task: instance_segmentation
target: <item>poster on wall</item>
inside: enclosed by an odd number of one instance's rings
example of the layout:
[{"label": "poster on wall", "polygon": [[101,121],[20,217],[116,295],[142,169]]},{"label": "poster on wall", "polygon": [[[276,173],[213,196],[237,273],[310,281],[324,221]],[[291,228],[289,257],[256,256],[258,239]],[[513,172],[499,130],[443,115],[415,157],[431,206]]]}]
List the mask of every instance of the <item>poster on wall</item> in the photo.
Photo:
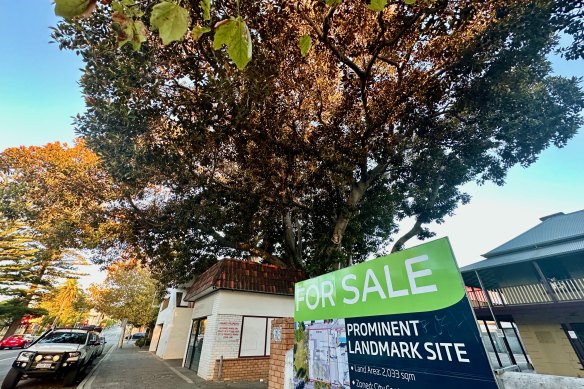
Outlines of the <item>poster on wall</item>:
[{"label": "poster on wall", "polygon": [[448,240],[443,238],[399,252],[297,283],[295,287],[295,328],[294,384],[297,389],[326,388],[405,389],[446,388],[498,389],[497,385]]}]

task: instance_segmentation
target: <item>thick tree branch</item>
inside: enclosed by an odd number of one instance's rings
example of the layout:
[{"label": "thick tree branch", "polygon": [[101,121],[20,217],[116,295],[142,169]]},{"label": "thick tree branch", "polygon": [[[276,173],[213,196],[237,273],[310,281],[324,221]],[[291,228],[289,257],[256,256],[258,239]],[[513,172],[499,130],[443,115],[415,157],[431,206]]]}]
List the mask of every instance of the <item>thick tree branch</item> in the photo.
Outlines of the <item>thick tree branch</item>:
[{"label": "thick tree branch", "polygon": [[268,263],[287,268],[291,265],[287,263],[280,258],[258,247],[248,243],[244,242],[233,242],[210,228],[207,232],[219,243],[225,247],[243,251],[249,251],[252,255],[260,257],[267,261]]},{"label": "thick tree branch", "polygon": [[393,253],[401,250],[406,242],[413,237],[419,234],[422,230],[422,222],[419,216],[414,225],[411,229],[398,239],[397,239],[392,248],[391,252]]},{"label": "thick tree branch", "polygon": [[360,79],[366,78],[366,73],[354,62],[350,58],[343,54],[339,48],[328,38],[328,31],[330,28],[330,23],[336,7],[332,6],[323,21],[323,27],[321,30],[307,15],[307,13],[300,10],[300,14],[302,17],[310,26],[316,34],[318,38],[325,46],[329,48],[338,59],[354,71]]},{"label": "thick tree branch", "polygon": [[389,164],[385,163],[383,164],[379,164],[367,174],[368,175],[358,182],[354,183],[344,206],[337,219],[331,240],[334,249],[339,249],[345,232],[349,222],[353,216],[366,191],[371,185],[373,182],[383,175]]},{"label": "thick tree branch", "polygon": [[290,252],[294,263],[295,267],[300,267],[302,260],[302,239],[300,227],[301,227],[300,223],[297,219],[295,229],[292,221],[291,211],[288,210],[284,215],[284,235],[285,241]]}]

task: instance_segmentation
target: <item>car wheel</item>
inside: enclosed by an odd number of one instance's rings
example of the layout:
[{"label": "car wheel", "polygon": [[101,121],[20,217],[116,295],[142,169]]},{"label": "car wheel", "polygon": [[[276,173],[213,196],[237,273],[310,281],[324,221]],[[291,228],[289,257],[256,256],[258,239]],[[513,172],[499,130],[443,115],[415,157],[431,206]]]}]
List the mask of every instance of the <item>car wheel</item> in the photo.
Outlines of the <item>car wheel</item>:
[{"label": "car wheel", "polygon": [[1,389],[11,389],[15,388],[22,376],[24,374],[13,368],[11,368],[5,377],[2,383]]},{"label": "car wheel", "polygon": [[77,377],[79,374],[80,369],[76,368],[67,372],[64,377],[63,384],[64,387],[73,386]]}]

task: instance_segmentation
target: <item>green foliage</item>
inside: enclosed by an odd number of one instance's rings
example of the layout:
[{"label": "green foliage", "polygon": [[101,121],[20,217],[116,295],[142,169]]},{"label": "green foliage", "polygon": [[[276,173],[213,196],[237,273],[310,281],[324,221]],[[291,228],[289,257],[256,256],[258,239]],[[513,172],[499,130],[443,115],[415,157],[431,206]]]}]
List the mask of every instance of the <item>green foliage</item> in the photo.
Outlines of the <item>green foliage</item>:
[{"label": "green foliage", "polygon": [[117,32],[117,38],[119,47],[121,47],[128,43],[130,43],[135,51],[139,51],[142,43],[143,43],[147,40],[146,36],[148,31],[143,22],[139,20],[133,20],[124,14],[116,12],[111,16],[115,24],[114,25]]},{"label": "green foliage", "polygon": [[129,323],[138,326],[146,325],[156,318],[157,310],[153,304],[157,291],[155,282],[151,277],[148,271],[140,267],[119,266],[109,270],[106,279],[102,284],[98,285],[93,284],[90,288],[90,300],[94,307],[99,311],[115,319],[127,319]]},{"label": "green foliage", "polygon": [[3,326],[11,324],[15,318],[18,320],[26,315],[37,316],[42,316],[48,313],[47,311],[41,308],[35,307],[31,308],[26,300],[18,298],[11,299],[0,301],[0,326]]},{"label": "green foliage", "polygon": [[558,30],[572,38],[572,41],[565,47],[560,48],[560,52],[568,59],[584,59],[584,3],[580,0],[557,0],[552,2],[553,9],[553,13],[551,21]]},{"label": "green foliage", "polygon": [[30,233],[23,224],[17,221],[4,220],[0,219],[0,295],[7,296],[25,296],[30,284],[30,280],[35,272],[35,265],[36,255],[39,251],[36,243]]},{"label": "green foliage", "polygon": [[226,45],[228,54],[231,59],[241,71],[252,58],[252,42],[249,30],[245,22],[241,17],[220,21],[216,26],[213,47],[215,50],[219,50],[223,45]]},{"label": "green foliage", "polygon": [[309,51],[312,45],[312,38],[307,34],[301,37],[299,41],[299,45],[301,52],[301,56],[305,57]]},{"label": "green foliage", "polygon": [[[79,142],[72,148],[57,143],[39,147],[9,148],[0,153],[0,294],[13,298],[22,309],[12,311],[18,314],[38,306],[39,300],[65,278],[79,276],[78,267],[88,261],[75,249],[94,247],[107,241],[106,236],[112,232],[105,224],[110,226],[108,217],[102,213],[102,206],[106,200],[111,183],[99,166],[99,159]],[[18,321],[21,317],[13,316],[12,321]]]},{"label": "green foliage", "polygon": [[211,20],[210,12],[211,10],[211,0],[201,0],[200,3],[201,8],[203,12],[203,20],[207,21]]},{"label": "green foliage", "polygon": [[198,41],[202,35],[211,31],[211,30],[209,27],[197,25],[193,27],[191,35],[192,35],[193,40]]},{"label": "green foliage", "polygon": [[325,3],[329,6],[333,6],[338,5],[342,3],[342,0],[325,0]]},{"label": "green foliage", "polygon": [[39,306],[47,312],[46,316],[43,319],[43,324],[53,324],[57,326],[73,326],[77,323],[81,323],[87,317],[90,308],[87,301],[84,291],[80,288],[76,279],[68,279],[64,284],[56,288],[44,296]]},{"label": "green foliage", "polygon": [[189,12],[184,8],[175,3],[167,1],[164,1],[154,6],[150,17],[150,23],[153,28],[158,31],[164,45],[167,45],[175,41],[181,40],[187,33],[189,24]]},{"label": "green foliage", "polygon": [[151,342],[151,339],[149,338],[141,338],[137,340],[136,339],[135,345],[141,348],[145,346],[149,346]]},{"label": "green foliage", "polygon": [[[399,249],[409,238],[432,236],[428,224],[442,221],[470,199],[461,186],[472,181],[502,183],[510,166],[531,164],[545,147],[564,145],[582,124],[583,95],[576,80],[553,77],[545,55],[553,49],[557,27],[549,23],[553,10],[548,2],[488,0],[456,2],[416,2],[415,11],[401,0],[382,12],[369,12],[367,1],[345,0],[340,6],[326,7],[324,2],[285,2],[278,8],[263,0],[214,7],[212,17],[218,19],[213,39],[181,42],[179,51],[152,44],[140,52],[116,51],[114,40],[107,34],[108,14],[97,14],[75,26],[63,22],[56,32],[63,48],[80,51],[88,65],[81,81],[90,108],[76,120],[77,131],[85,136],[91,148],[102,155],[110,174],[124,186],[124,194],[112,203],[123,222],[127,247],[133,247],[163,284],[187,281],[221,257],[252,258],[279,265],[303,268],[310,276],[387,252],[390,244]],[[242,18],[253,41],[254,65],[242,73],[231,68],[229,56],[212,49],[227,45],[245,29],[236,27],[234,14]],[[316,41],[309,61],[303,60],[299,38],[306,34]],[[194,20],[201,20],[199,1],[184,5]],[[397,231],[399,221],[411,217],[417,221],[411,231]]]},{"label": "green foliage", "polygon": [[90,6],[91,3],[95,3],[95,1],[89,0],[55,0],[55,14],[62,17],[67,18],[71,18],[75,17],[80,16],[86,12]]},{"label": "green foliage", "polygon": [[384,9],[387,4],[387,0],[371,0],[370,4],[368,6],[369,9],[374,11],[376,12],[380,12]]}]

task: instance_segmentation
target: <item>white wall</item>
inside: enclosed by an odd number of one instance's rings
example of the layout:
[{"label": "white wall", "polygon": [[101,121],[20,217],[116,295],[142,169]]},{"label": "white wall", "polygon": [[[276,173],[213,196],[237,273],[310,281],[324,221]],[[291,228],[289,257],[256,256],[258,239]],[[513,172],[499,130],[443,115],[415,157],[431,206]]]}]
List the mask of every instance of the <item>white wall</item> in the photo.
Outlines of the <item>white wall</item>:
[{"label": "white wall", "polygon": [[193,319],[201,318],[209,316],[213,314],[214,305],[218,295],[218,291],[207,295],[200,299],[195,302],[194,307],[192,314]]},{"label": "white wall", "polygon": [[[242,316],[289,317],[293,316],[294,301],[292,296],[286,296],[227,290],[218,290],[195,302],[192,318],[198,318],[207,317],[207,324],[201,357],[197,374],[201,377],[208,380],[212,379],[215,361],[222,356],[226,359],[239,358],[239,348]],[[233,330],[237,329],[235,337],[227,335],[226,329]]]},{"label": "white wall", "polygon": [[219,302],[218,296],[221,291],[217,291],[201,299],[196,301],[193,314],[193,318],[207,317],[206,328],[197,374],[201,377],[208,380],[212,379],[215,360],[217,357],[214,351],[216,340],[218,321],[217,311]]},{"label": "white wall", "polygon": [[[155,351],[156,355],[164,359],[179,359],[183,358],[189,334],[191,318],[193,309],[186,307],[177,307],[177,292],[183,292],[184,297],[184,290],[180,289],[168,289],[167,296],[169,299],[168,306],[164,309],[159,311],[149,350],[151,352]],[[180,305],[188,305],[183,299]],[[163,325],[161,332],[160,325]]]},{"label": "white wall", "polygon": [[233,314],[253,316],[286,317],[292,317],[294,314],[294,301],[293,296],[287,296],[257,293],[246,292],[227,290],[221,290],[217,293],[219,301],[218,313],[227,314]]}]

